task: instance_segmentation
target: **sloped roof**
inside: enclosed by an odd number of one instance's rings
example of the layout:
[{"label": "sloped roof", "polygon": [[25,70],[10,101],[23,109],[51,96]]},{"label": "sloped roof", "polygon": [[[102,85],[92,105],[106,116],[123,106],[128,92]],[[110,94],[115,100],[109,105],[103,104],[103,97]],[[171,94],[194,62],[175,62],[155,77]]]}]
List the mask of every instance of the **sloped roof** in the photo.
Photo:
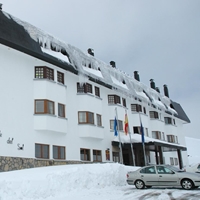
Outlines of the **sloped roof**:
[{"label": "sloped roof", "polygon": [[[168,111],[170,107],[171,101],[170,99],[131,77],[124,72],[107,64],[88,54],[84,53],[77,48],[71,45],[61,41],[54,37],[37,28],[26,22],[20,20],[3,11],[0,11],[0,43],[7,46],[42,60],[57,66],[78,75],[86,77],[85,81],[86,80],[91,80],[111,89],[115,89],[123,95],[131,97],[135,99],[135,97],[143,100],[143,101],[152,103],[159,107],[163,104],[162,109]],[[173,102],[175,108],[170,110],[172,114],[186,122],[190,122],[187,116],[179,104]],[[159,103],[158,99],[161,100]],[[65,57],[68,59],[63,59]]]}]

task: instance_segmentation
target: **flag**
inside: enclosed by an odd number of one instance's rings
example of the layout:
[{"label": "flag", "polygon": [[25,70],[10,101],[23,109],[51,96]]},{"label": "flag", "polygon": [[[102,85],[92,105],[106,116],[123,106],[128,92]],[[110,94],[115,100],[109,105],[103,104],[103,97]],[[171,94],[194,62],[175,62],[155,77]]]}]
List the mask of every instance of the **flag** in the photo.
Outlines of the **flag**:
[{"label": "flag", "polygon": [[117,128],[117,121],[115,116],[114,125],[114,136],[117,136],[118,135]]},{"label": "flag", "polygon": [[142,142],[144,145],[145,140],[144,139],[144,131],[141,120],[140,118],[141,126],[140,125],[141,136]]},{"label": "flag", "polygon": [[128,118],[126,113],[125,115],[124,128],[125,133],[127,136],[128,132]]}]

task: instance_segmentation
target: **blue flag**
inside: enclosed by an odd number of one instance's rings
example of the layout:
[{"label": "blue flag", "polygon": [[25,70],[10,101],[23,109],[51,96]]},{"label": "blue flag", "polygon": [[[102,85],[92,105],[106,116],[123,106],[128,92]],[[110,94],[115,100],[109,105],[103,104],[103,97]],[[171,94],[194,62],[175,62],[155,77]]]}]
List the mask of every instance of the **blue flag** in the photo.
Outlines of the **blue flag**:
[{"label": "blue flag", "polygon": [[142,123],[141,121],[141,125],[140,129],[141,133],[142,142],[144,145],[145,140],[144,139],[144,130],[142,124]]},{"label": "blue flag", "polygon": [[114,125],[114,136],[117,136],[118,135],[117,128],[117,121],[115,116]]}]

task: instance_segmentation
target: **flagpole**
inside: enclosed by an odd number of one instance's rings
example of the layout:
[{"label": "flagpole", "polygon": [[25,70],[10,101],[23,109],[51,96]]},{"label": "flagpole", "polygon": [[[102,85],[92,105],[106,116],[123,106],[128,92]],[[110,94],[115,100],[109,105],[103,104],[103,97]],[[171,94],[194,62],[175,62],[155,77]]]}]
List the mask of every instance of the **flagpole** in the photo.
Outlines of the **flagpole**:
[{"label": "flagpole", "polygon": [[[135,166],[135,158],[134,154],[133,147],[131,139],[131,134],[129,126],[129,122],[128,124],[128,131],[130,140],[131,150],[133,162],[133,166]],[[125,108],[125,113],[127,116],[127,111]]]},{"label": "flagpole", "polygon": [[118,135],[119,141],[120,155],[120,163],[123,164],[123,159],[122,146],[120,134],[119,129],[118,116],[117,112],[117,108],[115,108],[115,112],[116,116],[117,124]]},{"label": "flagpole", "polygon": [[144,142],[145,144],[144,139],[144,132],[141,119],[140,112],[139,114],[140,121],[141,131],[142,143],[143,153],[144,159],[144,163],[145,167],[147,163],[146,161],[146,157],[145,146]]}]

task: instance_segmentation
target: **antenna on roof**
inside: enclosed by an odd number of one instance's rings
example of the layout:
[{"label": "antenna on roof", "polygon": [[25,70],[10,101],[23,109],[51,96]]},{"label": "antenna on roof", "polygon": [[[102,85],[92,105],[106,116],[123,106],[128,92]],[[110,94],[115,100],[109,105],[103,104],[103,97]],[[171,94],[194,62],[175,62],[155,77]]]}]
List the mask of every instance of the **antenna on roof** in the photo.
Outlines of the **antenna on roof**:
[{"label": "antenna on roof", "polygon": [[2,5],[4,4],[0,3],[0,10],[2,10]]}]

